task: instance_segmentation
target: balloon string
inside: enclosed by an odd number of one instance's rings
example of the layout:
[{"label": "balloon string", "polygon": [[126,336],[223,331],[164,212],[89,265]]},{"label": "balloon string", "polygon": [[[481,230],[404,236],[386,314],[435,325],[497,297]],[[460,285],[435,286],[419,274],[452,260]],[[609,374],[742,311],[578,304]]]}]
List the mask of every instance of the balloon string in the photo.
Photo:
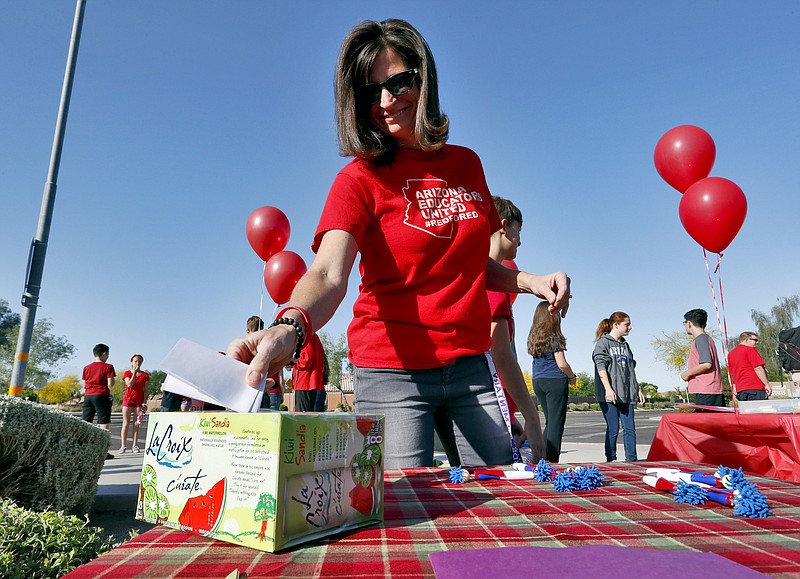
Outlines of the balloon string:
[{"label": "balloon string", "polygon": [[[722,254],[719,254],[717,264],[714,273],[718,278],[720,298],[720,303],[722,311],[722,315],[720,319],[720,308],[717,304],[715,289],[713,280],[708,261],[707,251],[703,249],[704,260],[708,275],[711,288],[712,298],[714,305],[719,329],[722,335],[722,349],[725,366],[729,368],[728,359],[728,335],[726,318],[724,308],[724,299],[720,269],[721,271]],[[736,397],[736,387],[729,373],[729,380],[731,387],[732,400],[734,407],[734,412],[738,414],[738,401]]]},{"label": "balloon string", "polygon": [[264,276],[266,269],[266,262],[264,262],[264,266],[261,278],[260,289],[259,317],[263,320],[263,315],[262,315],[264,303]]}]

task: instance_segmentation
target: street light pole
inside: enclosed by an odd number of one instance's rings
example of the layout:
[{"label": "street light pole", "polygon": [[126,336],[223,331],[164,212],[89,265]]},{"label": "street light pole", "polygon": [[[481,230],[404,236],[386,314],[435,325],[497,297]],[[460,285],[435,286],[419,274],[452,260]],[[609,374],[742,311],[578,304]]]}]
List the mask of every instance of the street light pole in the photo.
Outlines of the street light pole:
[{"label": "street light pole", "polygon": [[26,275],[25,287],[21,302],[23,307],[17,346],[8,395],[21,396],[28,362],[36,311],[38,304],[47,245],[55,200],[58,174],[77,57],[85,9],[85,0],[77,0],[76,8],[56,127],[47,180],[45,185],[36,236],[31,244]]}]

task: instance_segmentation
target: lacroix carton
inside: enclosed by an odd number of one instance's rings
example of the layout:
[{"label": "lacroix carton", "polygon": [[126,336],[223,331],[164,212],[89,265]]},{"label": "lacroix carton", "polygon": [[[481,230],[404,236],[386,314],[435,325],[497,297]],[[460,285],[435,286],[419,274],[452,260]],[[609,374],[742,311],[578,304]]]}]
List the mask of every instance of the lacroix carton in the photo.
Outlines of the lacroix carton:
[{"label": "lacroix carton", "polygon": [[245,414],[226,412],[175,412],[150,414],[136,518],[241,545],[272,552],[337,532],[383,521],[383,416],[342,413],[300,413],[274,412]]}]

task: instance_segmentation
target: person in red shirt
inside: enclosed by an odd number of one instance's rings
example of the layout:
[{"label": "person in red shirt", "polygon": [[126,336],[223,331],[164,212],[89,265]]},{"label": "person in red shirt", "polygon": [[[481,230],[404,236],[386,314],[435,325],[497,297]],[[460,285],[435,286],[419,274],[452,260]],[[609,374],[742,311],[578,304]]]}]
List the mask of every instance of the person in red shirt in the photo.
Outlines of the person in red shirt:
[{"label": "person in red shirt", "polygon": [[765,362],[756,348],[759,341],[756,333],[747,331],[740,334],[739,339],[739,345],[729,352],[728,357],[729,376],[735,387],[736,396],[739,401],[766,400],[771,393],[768,377],[765,366]]},{"label": "person in red shirt", "polygon": [[308,344],[303,348],[298,360],[292,367],[292,384],[295,400],[295,411],[302,412],[314,412],[318,390],[324,389],[324,383],[323,379],[325,354],[319,337],[314,333]]},{"label": "person in red shirt", "polygon": [[108,430],[111,419],[111,408],[112,404],[110,388],[115,382],[115,370],[113,365],[107,363],[110,351],[108,346],[102,343],[94,346],[93,351],[95,358],[94,362],[83,368],[82,378],[85,389],[82,416],[84,421],[93,422],[96,414],[99,427]]},{"label": "person in red shirt", "polygon": [[479,157],[468,148],[448,144],[449,118],[440,111],[436,66],[426,41],[410,23],[394,19],[381,22],[365,21],[353,28],[344,41],[338,60],[335,85],[335,105],[341,154],[355,158],[339,172],[330,190],[311,246],[317,257],[295,287],[289,303],[270,328],[230,342],[227,354],[250,365],[245,381],[253,387],[300,355],[307,338],[329,321],[346,294],[348,278],[358,253],[361,280],[348,333],[349,358],[354,366],[356,411],[385,415],[385,468],[433,466],[433,435],[436,430],[452,465],[510,464],[511,440],[501,415],[485,351],[489,350],[491,315],[485,290],[534,294],[549,301],[553,310],[565,313],[569,304],[569,278],[562,272],[540,276],[510,270],[488,257],[491,235],[502,227],[491,197]]},{"label": "person in red shirt", "polygon": [[141,370],[141,365],[143,361],[141,354],[134,354],[131,358],[131,369],[124,372],[123,377],[125,388],[122,405],[123,413],[123,422],[121,432],[121,446],[118,452],[123,453],[128,452],[126,447],[128,432],[133,423],[132,452],[137,453],[141,451],[138,445],[139,437],[140,422],[137,418],[138,413],[146,411],[144,402],[150,377],[148,373]]},{"label": "person in red shirt", "polygon": [[[508,292],[487,291],[491,312],[491,355],[506,394],[510,395],[508,402],[512,434],[515,426],[519,428],[515,421],[514,415],[517,408],[521,411],[525,424],[525,437],[529,442],[533,456],[533,463],[545,457],[545,446],[536,402],[532,398],[528,390],[513,347],[514,333],[514,320],[511,308],[511,298]],[[513,260],[517,254],[517,249],[521,244],[522,213],[510,200],[495,196],[493,200],[503,227],[491,236],[490,258],[500,263],[505,260]],[[519,444],[524,439],[520,435]]]}]

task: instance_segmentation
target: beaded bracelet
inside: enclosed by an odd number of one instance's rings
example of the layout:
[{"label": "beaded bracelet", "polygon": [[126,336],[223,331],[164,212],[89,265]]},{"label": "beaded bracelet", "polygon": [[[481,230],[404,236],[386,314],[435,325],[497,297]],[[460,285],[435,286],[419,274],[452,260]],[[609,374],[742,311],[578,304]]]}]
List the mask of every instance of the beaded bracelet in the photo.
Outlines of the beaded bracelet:
[{"label": "beaded bracelet", "polygon": [[279,325],[291,325],[297,333],[298,340],[293,358],[293,360],[299,359],[304,342],[304,333],[298,322],[292,318],[284,317],[280,317],[270,324],[269,328]]},{"label": "beaded bracelet", "polygon": [[309,336],[313,334],[313,330],[309,315],[304,309],[298,306],[292,305],[284,308],[278,312],[277,317],[279,318],[283,317],[286,312],[290,310],[294,310],[299,313],[305,325],[305,335]]}]

